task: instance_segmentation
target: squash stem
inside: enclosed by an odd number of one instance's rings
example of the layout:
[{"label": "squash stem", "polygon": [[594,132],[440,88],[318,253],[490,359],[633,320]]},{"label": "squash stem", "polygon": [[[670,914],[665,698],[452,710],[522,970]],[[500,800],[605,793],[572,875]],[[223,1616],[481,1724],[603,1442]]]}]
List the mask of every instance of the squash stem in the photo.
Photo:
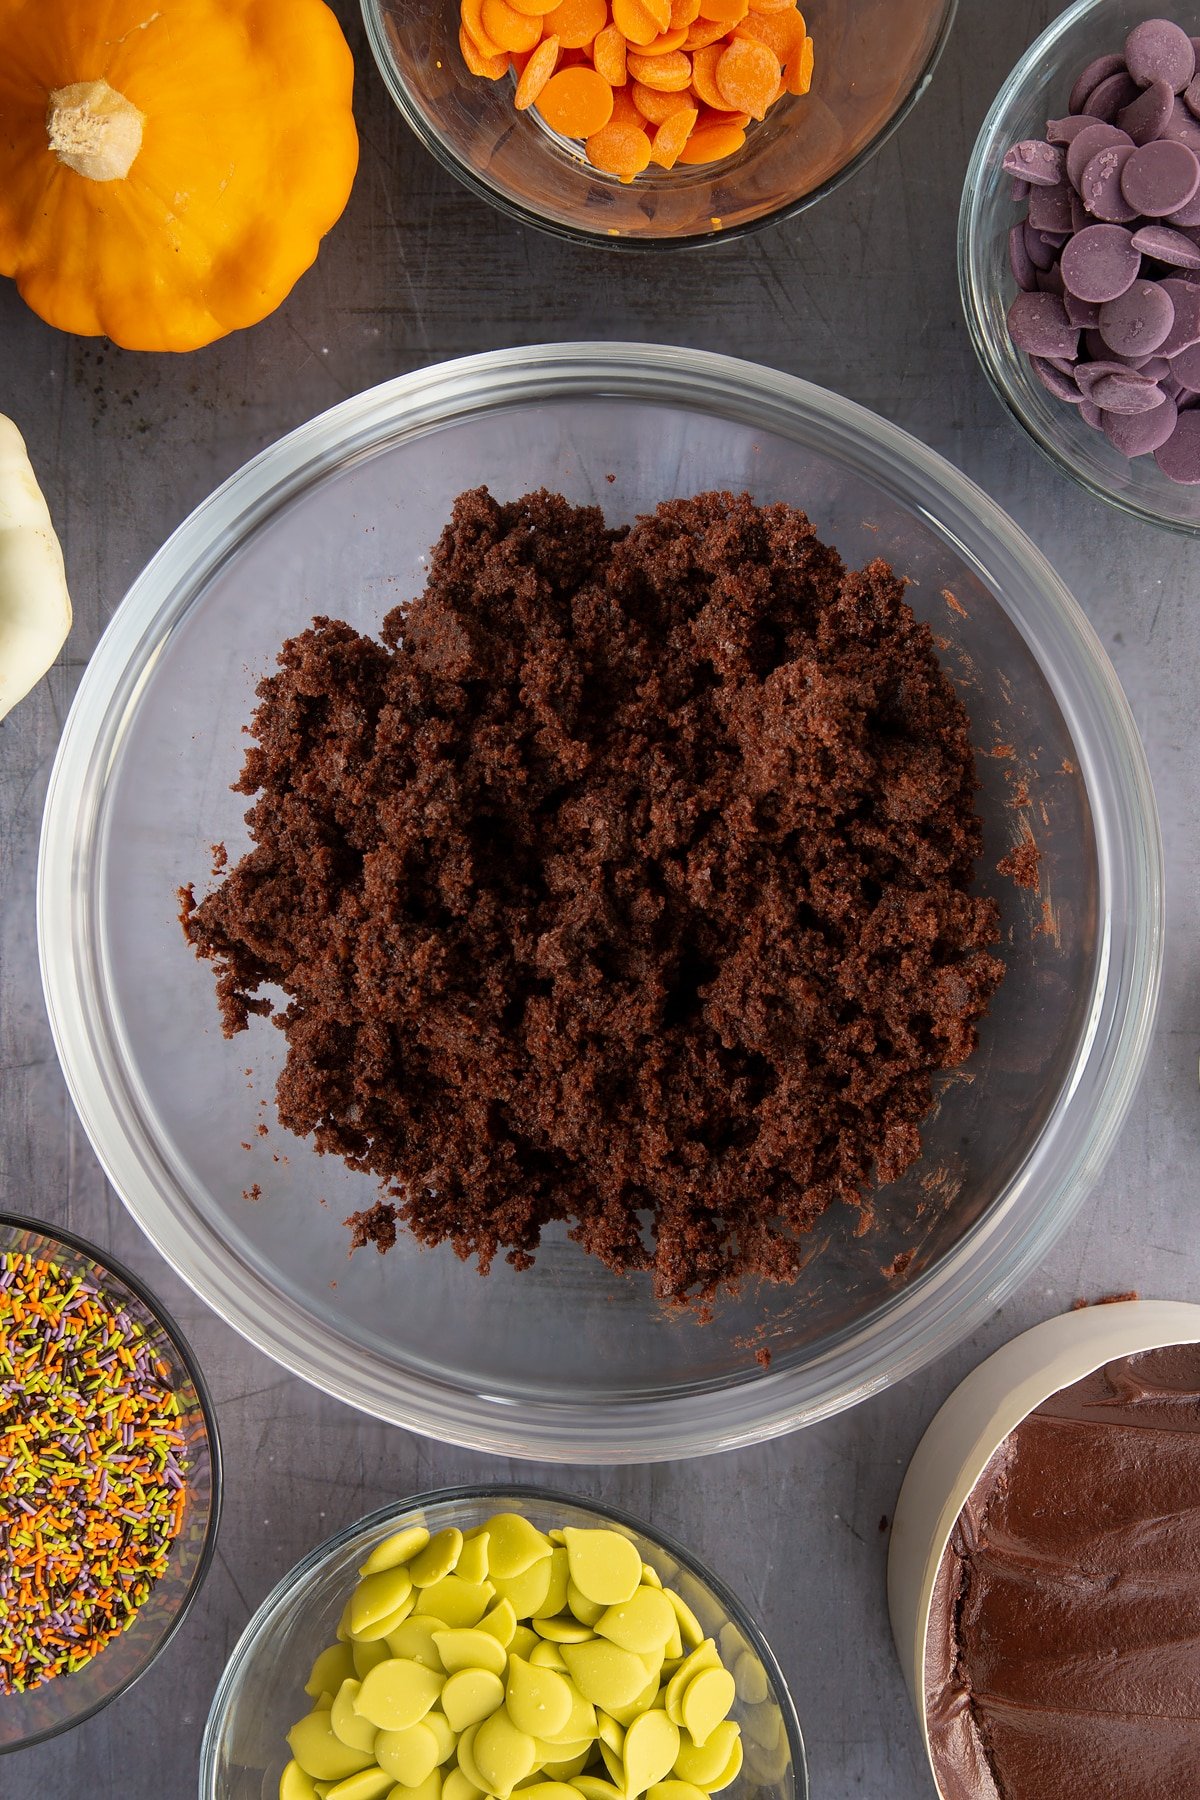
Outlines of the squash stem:
[{"label": "squash stem", "polygon": [[125,179],[141,148],[145,117],[127,98],[102,80],[63,86],[50,94],[46,123],[50,150],[69,168],[88,179],[101,182]]}]

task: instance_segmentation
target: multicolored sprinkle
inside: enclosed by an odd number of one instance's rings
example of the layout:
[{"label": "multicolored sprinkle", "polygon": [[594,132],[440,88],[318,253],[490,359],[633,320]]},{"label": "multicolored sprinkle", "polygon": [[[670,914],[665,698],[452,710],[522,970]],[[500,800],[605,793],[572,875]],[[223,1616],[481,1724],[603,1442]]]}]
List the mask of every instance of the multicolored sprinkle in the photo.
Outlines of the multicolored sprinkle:
[{"label": "multicolored sprinkle", "polygon": [[179,1403],[169,1384],[169,1373],[139,1323],[86,1279],[22,1252],[0,1252],[0,1695],[23,1692],[84,1664],[130,1623],[164,1569],[184,1514],[187,1463]]}]

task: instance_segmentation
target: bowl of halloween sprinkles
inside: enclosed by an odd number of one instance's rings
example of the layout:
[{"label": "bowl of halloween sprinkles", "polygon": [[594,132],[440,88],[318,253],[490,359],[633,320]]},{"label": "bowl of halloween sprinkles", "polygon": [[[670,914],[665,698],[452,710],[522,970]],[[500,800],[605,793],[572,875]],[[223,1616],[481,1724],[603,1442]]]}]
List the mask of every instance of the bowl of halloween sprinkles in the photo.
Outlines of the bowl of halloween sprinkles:
[{"label": "bowl of halloween sprinkles", "polygon": [[375,1512],[312,1551],[264,1601],[235,1648],[213,1701],[201,1751],[200,1800],[311,1800],[328,1792],[344,1800],[506,1800],[707,1800],[719,1794],[762,1800],[808,1800],[802,1733],[784,1679],[764,1638],[741,1604],[696,1558],[651,1526],[545,1489],[491,1486],[440,1491]]},{"label": "bowl of halloween sprinkles", "polygon": [[135,1279],[79,1239],[0,1213],[0,1752],[26,1746],[79,1722],[107,1703],[145,1671],[177,1629],[206,1573],[215,1540],[220,1496],[220,1458],[215,1426],[199,1372],[175,1326]]},{"label": "bowl of halloween sprinkles", "polygon": [[362,0],[368,35],[379,69],[401,113],[429,150],[478,194],[524,221],[566,236],[632,248],[711,241],[798,212],[852,174],[894,130],[928,84],[954,15],[957,0],[443,0],[435,7],[415,7],[410,0]]}]

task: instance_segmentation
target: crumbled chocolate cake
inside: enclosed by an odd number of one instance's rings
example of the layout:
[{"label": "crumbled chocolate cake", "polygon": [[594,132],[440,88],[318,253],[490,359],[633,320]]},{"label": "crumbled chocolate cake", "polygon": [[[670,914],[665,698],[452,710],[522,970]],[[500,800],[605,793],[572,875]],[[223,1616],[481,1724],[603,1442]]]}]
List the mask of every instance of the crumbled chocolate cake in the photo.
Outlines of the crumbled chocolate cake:
[{"label": "crumbled chocolate cake", "polygon": [[226,1033],[271,1010],[263,983],[289,996],[275,1020],[289,1043],[277,1095],[281,1123],[384,1183],[381,1201],[349,1221],[356,1241],[390,1245],[399,1221],[425,1245],[449,1242],[486,1272],[498,1251],[523,1268],[553,1219],[615,1271],[650,1271],[664,1301],[704,1300],[746,1276],[794,1279],[809,1228],[834,1200],[865,1207],[870,1184],[894,1181],[917,1157],[934,1074],[963,1062],[1000,977],[997,907],[970,891],[982,844],[967,716],[892,570],[881,560],[851,574],[800,511],[719,492],[666,503],[626,531],[545,491],[502,506],[482,490],[462,495],[435,551],[425,592],[384,619],[381,643],[326,617],[282,647],[279,672],[263,680],[241,780],[254,845],[199,903],[184,889],[182,921],[197,954],[213,961]]}]

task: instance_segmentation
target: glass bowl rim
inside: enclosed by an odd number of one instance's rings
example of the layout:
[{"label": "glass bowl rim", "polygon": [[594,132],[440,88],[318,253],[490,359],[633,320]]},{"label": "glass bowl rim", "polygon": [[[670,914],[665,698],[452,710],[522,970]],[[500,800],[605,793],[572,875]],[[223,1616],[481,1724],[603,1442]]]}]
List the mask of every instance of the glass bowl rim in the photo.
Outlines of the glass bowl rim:
[{"label": "glass bowl rim", "polygon": [[196,1392],[208,1446],[212,1497],[204,1542],[189,1584],[160,1641],[125,1679],[91,1705],[53,1725],[8,1744],[0,1744],[0,1755],[34,1747],[91,1719],[126,1692],[158,1661],[181,1627],[205,1581],[214,1558],[223,1502],[223,1460],[215,1407],[192,1347],[169,1311],[143,1281],[114,1256],[71,1230],[0,1208],[0,1228],[31,1232],[51,1245],[59,1244],[92,1261],[104,1274],[111,1274],[134,1294],[168,1336]]},{"label": "glass bowl rim", "polygon": [[925,60],[891,116],[849,162],[807,194],[784,202],[763,214],[718,231],[702,231],[680,236],[618,236],[552,219],[523,204],[470,168],[427,124],[395,66],[381,22],[382,0],[359,0],[375,67],[399,112],[420,143],[438,163],[475,195],[511,219],[564,241],[630,254],[696,249],[738,240],[803,213],[853,178],[904,123],[931,83],[957,16],[959,0],[937,0],[944,10],[935,39]]},{"label": "glass bowl rim", "polygon": [[[1082,1202],[1125,1117],[1149,1048],[1163,959],[1163,847],[1146,756],[1115,672],[1083,611],[1028,537],[975,483],[913,437],[868,410],[796,377],[713,353],[637,344],[585,343],[524,347],[467,357],[404,375],[347,400],[282,437],[235,473],[189,516],[136,579],[91,658],[66,722],[45,802],[38,884],[38,937],[47,1010],[67,1083],[93,1147],[125,1204],[169,1263],[226,1321],[277,1362],[351,1405],[406,1428],[486,1452],[558,1462],[631,1462],[679,1458],[760,1441],[830,1415],[908,1375],[965,1335],[1027,1275]],[[484,1382],[437,1381],[367,1354],[331,1357],[314,1325],[235,1258],[196,1213],[175,1212],[113,1079],[124,1071],[102,1039],[108,995],[93,966],[97,926],[77,909],[99,904],[94,885],[79,879],[77,844],[89,845],[108,758],[156,643],[242,537],[335,466],[488,408],[574,396],[672,404],[750,420],[761,430],[819,426],[826,457],[869,475],[917,518],[929,518],[997,595],[1004,594],[1005,561],[1036,598],[1036,613],[999,599],[1070,722],[1093,807],[1104,949],[1073,1067],[1025,1162],[963,1238],[932,1267],[793,1368],[756,1369],[715,1385],[583,1403],[491,1392]],[[1079,1090],[1091,1084],[1096,1098],[1080,1122]],[[1113,912],[1113,886],[1127,905]]]},{"label": "glass bowl rim", "polygon": [[980,265],[985,243],[981,220],[985,191],[1001,118],[1013,101],[1045,82],[1039,78],[1047,57],[1072,28],[1110,0],[1075,0],[1052,20],[1018,60],[997,93],[975,140],[963,185],[958,222],[958,278],[961,303],[971,343],[993,393],[1055,469],[1066,474],[1096,498],[1130,516],[1164,530],[1190,537],[1200,536],[1200,512],[1193,521],[1172,518],[1106,485],[1044,434],[1022,404],[987,329],[978,296],[986,287]]},{"label": "glass bowl rim", "polygon": [[810,1791],[806,1751],[802,1729],[790,1688],[770,1643],[742,1600],[694,1553],[669,1534],[619,1507],[529,1482],[466,1482],[423,1492],[371,1510],[305,1553],[275,1584],[253,1612],[229,1655],[211,1702],[201,1742],[198,1783],[199,1800],[222,1800],[214,1788],[216,1740],[261,1638],[301,1581],[309,1581],[340,1550],[384,1525],[398,1523],[407,1514],[455,1503],[534,1500],[566,1505],[586,1513],[598,1520],[627,1527],[676,1559],[714,1597],[731,1621],[743,1632],[770,1676],[787,1730],[794,1768],[798,1771],[795,1800],[809,1800]]}]

